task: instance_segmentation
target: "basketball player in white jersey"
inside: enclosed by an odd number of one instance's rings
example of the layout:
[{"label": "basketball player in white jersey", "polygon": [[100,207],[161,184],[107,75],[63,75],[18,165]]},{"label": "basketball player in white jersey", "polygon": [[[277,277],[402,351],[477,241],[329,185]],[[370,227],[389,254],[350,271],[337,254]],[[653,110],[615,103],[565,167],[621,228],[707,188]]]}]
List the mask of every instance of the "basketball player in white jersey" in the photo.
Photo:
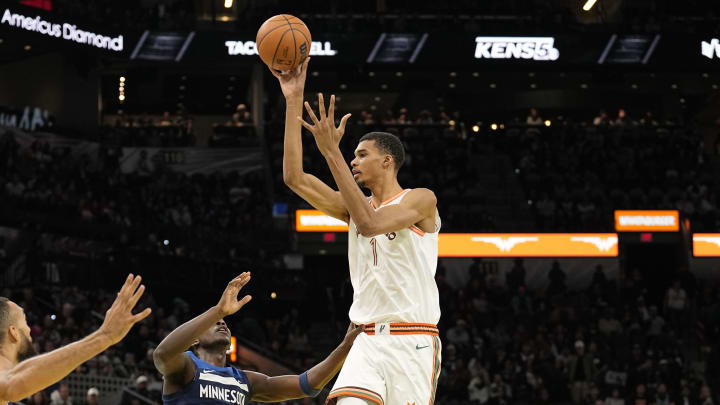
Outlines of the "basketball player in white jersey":
[{"label": "basketball player in white jersey", "polygon": [[[434,193],[427,189],[402,189],[397,180],[397,174],[404,161],[404,150],[401,141],[395,135],[373,131],[361,138],[349,169],[338,147],[350,114],[344,116],[336,128],[334,117],[334,95],[326,113],[323,96],[319,95],[319,119],[308,104],[304,103],[313,125],[302,120],[303,93],[308,63],[307,59],[297,70],[283,74],[271,71],[279,81],[287,102],[284,146],[283,179],[289,187],[314,207],[349,224],[349,266],[354,295],[349,317],[355,324],[364,325],[366,332],[357,337],[327,401],[341,405],[390,404],[433,404],[440,370],[441,346],[436,325],[440,318],[439,297],[434,277],[436,270],[440,221]],[[303,171],[302,156],[301,124],[313,134],[320,151],[327,162],[340,192],[334,190],[314,176]],[[360,187],[369,189],[372,195],[366,198]]]}]

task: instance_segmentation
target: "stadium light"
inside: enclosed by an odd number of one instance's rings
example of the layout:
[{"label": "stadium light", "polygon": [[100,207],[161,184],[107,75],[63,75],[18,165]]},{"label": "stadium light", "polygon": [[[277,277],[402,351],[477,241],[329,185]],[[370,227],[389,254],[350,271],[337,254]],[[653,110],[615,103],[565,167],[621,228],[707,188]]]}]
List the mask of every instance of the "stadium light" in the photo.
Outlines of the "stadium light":
[{"label": "stadium light", "polygon": [[587,0],[583,8],[584,11],[590,11],[597,1],[598,0]]},{"label": "stadium light", "polygon": [[233,2],[233,0],[225,0],[224,3],[224,7],[227,8],[232,8]]}]

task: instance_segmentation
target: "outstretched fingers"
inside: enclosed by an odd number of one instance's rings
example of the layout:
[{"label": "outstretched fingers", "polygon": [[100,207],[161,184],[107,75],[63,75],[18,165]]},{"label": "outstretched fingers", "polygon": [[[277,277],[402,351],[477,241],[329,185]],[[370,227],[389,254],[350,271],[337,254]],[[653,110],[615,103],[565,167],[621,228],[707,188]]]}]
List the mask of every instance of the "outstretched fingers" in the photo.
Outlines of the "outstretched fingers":
[{"label": "outstretched fingers", "polygon": [[303,127],[304,127],[309,130],[309,131],[314,133],[314,126],[313,126],[305,121],[300,117],[298,117],[300,116],[296,117]]},{"label": "outstretched fingers", "polygon": [[244,272],[230,282],[230,285],[234,287],[241,288],[246,285],[249,281],[251,277],[250,272]]},{"label": "outstretched fingers", "polygon": [[351,116],[353,114],[345,114],[347,115],[343,116],[340,122],[338,129],[338,130],[342,136],[343,135],[345,130],[346,124],[348,120]]},{"label": "outstretched fingers", "polygon": [[118,293],[118,296],[125,296],[133,281],[134,281],[134,277],[132,273],[129,273],[123,285]]},{"label": "outstretched fingers", "polygon": [[324,101],[323,95],[322,93],[318,93],[318,98],[319,110],[320,118],[324,120],[325,119],[327,118]]},{"label": "outstretched fingers", "polygon": [[330,101],[328,109],[328,114],[327,116],[330,121],[334,127],[335,122],[334,118],[335,108],[335,95],[331,95]]},{"label": "outstretched fingers", "polygon": [[152,311],[150,308],[146,308],[146,309],[139,313],[133,316],[131,321],[134,324],[141,321],[146,318],[150,315]]},{"label": "outstretched fingers", "polygon": [[314,124],[317,125],[319,124],[319,121],[317,117],[311,107],[309,103],[306,101],[304,104],[305,108]]},{"label": "outstretched fingers", "polygon": [[131,298],[129,304],[130,309],[134,308],[142,296],[145,290],[145,286],[144,285],[140,285],[140,286],[135,292]]},{"label": "outstretched fingers", "polygon": [[252,298],[250,295],[247,295],[244,297],[239,301],[240,307],[241,308],[249,302],[250,302]]}]

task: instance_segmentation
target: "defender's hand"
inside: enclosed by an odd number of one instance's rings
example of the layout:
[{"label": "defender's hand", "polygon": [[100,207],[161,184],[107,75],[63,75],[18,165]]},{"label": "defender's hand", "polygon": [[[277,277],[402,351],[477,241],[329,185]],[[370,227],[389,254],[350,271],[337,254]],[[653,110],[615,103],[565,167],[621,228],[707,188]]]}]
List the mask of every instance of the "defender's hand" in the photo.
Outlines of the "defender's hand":
[{"label": "defender's hand", "polygon": [[365,331],[364,325],[357,325],[351,322],[342,343],[343,345],[352,346],[353,343],[357,336]]},{"label": "defender's hand", "polygon": [[148,308],[133,316],[132,311],[144,292],[146,286],[140,285],[142,277],[129,274],[116,299],[106,313],[105,319],[98,332],[108,337],[112,345],[117,343],[125,337],[134,324],[140,321],[150,315],[152,309]]},{"label": "defender's hand", "polygon": [[223,317],[234,314],[250,301],[252,297],[247,295],[238,301],[237,297],[241,289],[250,281],[251,277],[250,272],[244,272],[230,282],[227,286],[217,306]]}]

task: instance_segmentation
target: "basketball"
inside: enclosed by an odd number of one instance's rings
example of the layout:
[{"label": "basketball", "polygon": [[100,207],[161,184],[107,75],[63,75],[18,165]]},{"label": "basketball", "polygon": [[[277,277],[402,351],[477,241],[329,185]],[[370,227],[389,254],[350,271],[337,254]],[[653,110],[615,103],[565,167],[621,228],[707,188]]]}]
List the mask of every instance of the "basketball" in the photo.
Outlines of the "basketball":
[{"label": "basketball", "polygon": [[273,69],[280,71],[289,71],[300,65],[309,54],[311,42],[311,34],[303,21],[296,17],[288,14],[282,14],[270,18],[263,23],[257,32],[256,43],[258,53],[263,62]]}]

